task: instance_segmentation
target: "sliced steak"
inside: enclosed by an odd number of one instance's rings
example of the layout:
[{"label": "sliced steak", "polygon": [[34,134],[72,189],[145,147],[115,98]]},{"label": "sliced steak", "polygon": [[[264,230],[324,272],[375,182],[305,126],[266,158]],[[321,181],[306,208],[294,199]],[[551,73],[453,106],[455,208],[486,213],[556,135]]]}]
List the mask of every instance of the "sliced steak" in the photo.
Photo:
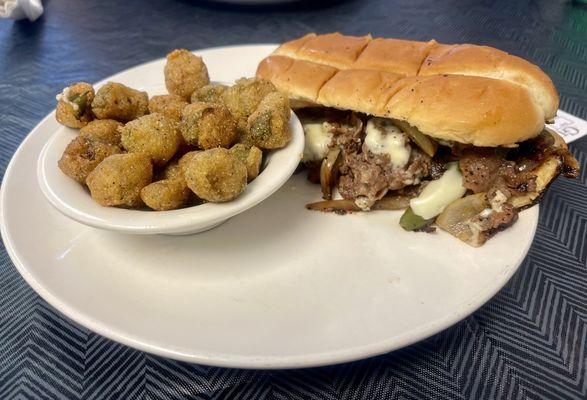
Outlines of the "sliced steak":
[{"label": "sliced steak", "polygon": [[505,159],[505,154],[500,153],[501,149],[469,147],[463,150],[461,156],[459,165],[463,175],[463,185],[475,193],[485,192],[490,193],[500,189],[508,198],[516,194],[534,191],[536,187],[536,175],[530,171],[520,170],[516,162]]},{"label": "sliced steak", "polygon": [[477,247],[481,245],[492,236],[498,232],[503,230],[512,225],[518,219],[518,213],[515,207],[509,203],[504,203],[496,209],[489,209],[475,216],[469,220],[467,224],[473,233],[470,243]]},{"label": "sliced steak", "polygon": [[395,190],[419,183],[421,179],[429,174],[431,163],[430,157],[425,154],[417,148],[412,148],[409,162],[405,168],[394,168],[391,164],[387,155],[375,155],[367,151],[345,154],[344,157],[338,189],[342,197],[349,199],[363,198],[364,205],[368,207],[383,196],[390,190]]}]

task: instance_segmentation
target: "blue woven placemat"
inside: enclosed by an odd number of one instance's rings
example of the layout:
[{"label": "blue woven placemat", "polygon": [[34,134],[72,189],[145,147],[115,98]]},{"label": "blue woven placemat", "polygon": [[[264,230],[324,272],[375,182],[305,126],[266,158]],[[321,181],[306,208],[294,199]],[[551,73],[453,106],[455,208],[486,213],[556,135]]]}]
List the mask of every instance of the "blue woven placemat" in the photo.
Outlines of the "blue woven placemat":
[{"label": "blue woven placemat", "polygon": [[[555,181],[542,204],[537,235],[527,258],[507,286],[482,309],[455,326],[423,342],[384,356],[339,366],[287,371],[253,371],[206,367],[163,359],[114,343],[66,319],[37,296],[17,273],[4,248],[0,245],[0,399],[32,398],[135,399],[426,399],[583,399],[587,398],[587,139],[581,139],[570,146],[583,168],[580,179]],[[19,143],[34,125],[54,107],[54,95],[69,82],[81,80],[96,81],[138,63],[162,56],[175,47],[194,49],[231,44],[279,42],[312,31],[342,31],[346,33],[437,40],[448,43],[470,42],[491,45],[534,61],[552,77],[561,94],[561,108],[583,118],[587,118],[587,7],[565,1],[493,1],[361,0],[293,3],[282,7],[248,8],[184,0],[105,0],[99,1],[45,0],[46,13],[37,23],[0,21],[0,178]]]}]

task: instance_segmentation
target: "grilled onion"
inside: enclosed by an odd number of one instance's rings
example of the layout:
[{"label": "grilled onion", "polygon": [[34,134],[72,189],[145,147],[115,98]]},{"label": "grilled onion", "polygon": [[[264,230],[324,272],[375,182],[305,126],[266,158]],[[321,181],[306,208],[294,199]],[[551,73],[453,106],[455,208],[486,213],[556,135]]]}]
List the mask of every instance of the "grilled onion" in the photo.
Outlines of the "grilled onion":
[{"label": "grilled onion", "polygon": [[471,243],[475,233],[467,223],[467,221],[484,210],[490,207],[485,193],[477,193],[457,200],[448,205],[436,219],[436,225],[463,241]]},{"label": "grilled onion", "polygon": [[395,120],[395,124],[408,134],[414,143],[425,153],[431,157],[433,157],[436,152],[438,147],[438,143],[418,130],[417,128],[412,126],[405,121]]},{"label": "grilled onion", "polygon": [[[306,208],[313,211],[332,212],[340,213],[366,211],[356,205],[353,199],[338,199],[336,200],[328,200],[307,204]],[[407,208],[409,204],[410,197],[403,195],[397,195],[395,196],[387,196],[375,202],[370,209],[371,211],[380,210],[401,210]]]},{"label": "grilled onion", "polygon": [[520,194],[515,196],[509,200],[517,209],[524,209],[532,206],[538,202],[549,186],[561,172],[565,176],[571,178],[577,178],[579,171],[579,165],[577,161],[568,150],[568,148],[562,137],[546,127],[541,134],[550,148],[548,149],[549,154],[538,163],[530,160],[527,165],[524,159],[519,165],[526,168],[536,175],[536,190],[532,192]]},{"label": "grilled onion", "polygon": [[353,126],[355,130],[354,133],[356,135],[360,134],[363,130],[363,121],[358,116],[356,113],[352,113],[349,119],[349,124]]},{"label": "grilled onion", "polygon": [[332,198],[332,190],[336,183],[338,176],[339,168],[342,156],[341,149],[338,147],[329,151],[326,158],[322,162],[320,170],[320,181],[322,192],[323,198],[327,200]]}]

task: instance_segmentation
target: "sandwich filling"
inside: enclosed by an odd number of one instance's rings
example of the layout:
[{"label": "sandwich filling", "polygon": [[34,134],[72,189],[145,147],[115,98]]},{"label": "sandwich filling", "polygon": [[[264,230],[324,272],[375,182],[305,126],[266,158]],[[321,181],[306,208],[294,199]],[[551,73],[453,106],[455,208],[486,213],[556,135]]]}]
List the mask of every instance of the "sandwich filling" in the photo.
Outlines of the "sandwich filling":
[{"label": "sandwich filling", "polygon": [[455,142],[435,141],[403,122],[356,113],[325,108],[298,109],[306,136],[306,147],[303,160],[310,180],[321,184],[325,201],[307,205],[311,209],[342,213],[352,211],[365,211],[373,209],[407,209],[400,222],[405,229],[431,231],[433,223],[470,244],[478,247],[494,234],[515,222],[518,211],[535,203],[552,180],[561,172],[569,178],[578,175],[578,164],[559,137],[546,132],[513,148],[494,147],[476,147]]}]

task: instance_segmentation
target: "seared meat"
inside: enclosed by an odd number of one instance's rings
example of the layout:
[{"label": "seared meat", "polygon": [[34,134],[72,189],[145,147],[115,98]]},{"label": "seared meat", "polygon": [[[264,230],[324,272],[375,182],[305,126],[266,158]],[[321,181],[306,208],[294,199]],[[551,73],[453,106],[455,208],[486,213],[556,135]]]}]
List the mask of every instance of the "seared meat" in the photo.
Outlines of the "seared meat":
[{"label": "seared meat", "polygon": [[[407,207],[410,199],[418,196],[429,185],[442,184],[443,196],[451,191],[444,183],[434,181],[443,177],[450,163],[458,162],[462,177],[457,181],[460,196],[466,194],[463,187],[474,193],[451,202],[451,197],[436,221],[439,227],[473,246],[480,246],[494,234],[512,225],[518,219],[518,211],[535,203],[550,183],[561,173],[568,177],[577,177],[580,165],[569,151],[562,138],[546,130],[537,137],[511,147],[484,148],[455,142],[433,141],[433,149],[426,154],[422,149],[429,149],[417,138],[424,135],[412,126],[415,132],[396,121],[343,111],[314,109],[301,112],[311,123],[304,123],[307,145],[316,144],[307,152],[311,157],[304,157],[304,166],[309,170],[308,179],[322,186],[324,201],[307,205],[308,209],[341,213],[382,209],[397,209],[396,197],[402,197],[401,207]],[[343,199],[332,199],[332,190],[336,187]],[[423,180],[432,180],[420,185]]]},{"label": "seared meat", "polygon": [[509,150],[498,148],[484,148],[468,147],[460,150],[460,167],[463,173],[464,186],[476,193],[481,192],[486,192],[490,194],[498,188],[508,197],[528,192],[536,192],[536,175],[532,170],[540,165],[551,155],[555,155],[562,160],[562,172],[568,177],[576,177],[578,172],[578,165],[576,161],[568,151],[566,146],[557,146],[554,142],[553,136],[546,132],[537,137],[522,143],[518,148]]},{"label": "seared meat", "polygon": [[347,154],[360,152],[362,144],[363,130],[363,123],[358,117],[353,125],[338,123],[331,123],[333,136],[334,134],[332,146],[333,147],[337,145]]},{"label": "seared meat", "polygon": [[486,242],[490,237],[512,225],[517,220],[518,216],[517,210],[509,203],[504,205],[502,212],[493,212],[487,217],[482,217],[481,214],[474,217],[467,224],[473,233],[469,243],[476,247],[480,246]]},{"label": "seared meat", "polygon": [[508,197],[522,193],[535,191],[536,187],[536,176],[530,171],[522,170],[518,166],[515,161],[510,161],[505,158],[505,154],[500,153],[500,149],[470,147],[462,151],[460,162],[460,168],[463,174],[463,183],[466,188],[471,190],[475,193],[486,192],[490,194],[496,190],[500,190]]},{"label": "seared meat", "polygon": [[518,219],[518,210],[511,204],[506,202],[507,198],[500,190],[496,190],[493,197],[489,197],[492,208],[484,210],[479,214],[467,221],[467,225],[473,233],[470,244],[477,247],[481,245],[492,236],[510,226]]},{"label": "seared meat", "polygon": [[531,167],[539,165],[552,155],[559,157],[562,162],[562,167],[561,171],[564,176],[568,178],[577,178],[579,174],[579,165],[577,161],[569,151],[568,148],[560,136],[554,136],[549,133],[548,130],[544,130],[539,136],[520,144],[519,148],[511,152],[511,158],[518,160],[518,164]]},{"label": "seared meat", "polygon": [[485,216],[482,214],[476,216],[471,220],[474,222],[480,227],[482,231],[496,231],[501,230],[511,225],[517,218],[517,212],[515,208],[510,203],[506,203],[501,206],[500,211],[494,211]]},{"label": "seared meat", "polygon": [[[388,154],[375,154],[369,144],[364,138],[364,133],[362,129],[347,129],[338,131],[333,140],[341,147],[343,154],[343,160],[340,169],[340,178],[338,186],[339,192],[344,199],[357,199],[357,204],[362,208],[368,208],[377,200],[381,198],[390,190],[395,190],[419,183],[421,179],[429,174],[431,162],[430,157],[424,153],[417,147],[410,144],[408,136],[398,130],[393,132],[400,140],[400,149],[406,152],[406,165],[395,165]],[[370,124],[366,123],[367,131]],[[352,125],[357,127],[356,123]]]},{"label": "seared meat", "polygon": [[[375,154],[365,141],[369,120],[381,130],[379,139],[383,139],[387,136],[385,124],[392,124],[382,119],[368,119],[355,113],[345,113],[327,110],[322,112],[313,109],[303,111],[300,115],[305,122],[307,127],[309,123],[318,124],[325,134],[331,138],[327,147],[332,149],[337,147],[341,149],[342,161],[339,170],[338,191],[343,198],[357,200],[357,204],[362,208],[368,208],[377,200],[381,198],[390,190],[395,190],[420,183],[421,179],[429,175],[431,167],[431,159],[416,146],[411,145],[409,136],[394,126],[394,133],[403,145],[391,144],[404,149],[405,165],[395,165],[388,154]],[[319,161],[306,160],[304,163],[309,171],[308,179],[313,182],[319,182]],[[438,172],[443,169],[439,165]],[[388,143],[381,143],[382,147]],[[309,139],[307,134],[307,145]]]},{"label": "seared meat", "polygon": [[390,163],[388,155],[375,155],[367,151],[346,154],[341,169],[341,174],[338,188],[342,198],[353,199],[364,197],[367,207],[385,195],[388,190],[394,190],[419,183],[421,178],[428,175],[430,168],[430,157],[423,153],[417,148],[412,148],[409,162],[405,168],[394,168]]}]

